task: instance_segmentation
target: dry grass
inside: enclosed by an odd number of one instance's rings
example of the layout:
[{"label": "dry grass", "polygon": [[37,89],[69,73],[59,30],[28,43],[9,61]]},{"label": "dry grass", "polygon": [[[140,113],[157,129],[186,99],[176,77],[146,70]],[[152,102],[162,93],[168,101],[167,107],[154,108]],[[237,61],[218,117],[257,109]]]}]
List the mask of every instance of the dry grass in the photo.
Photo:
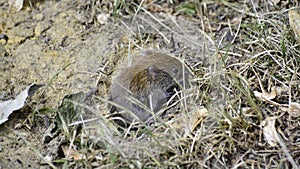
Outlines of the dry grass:
[{"label": "dry grass", "polygon": [[[200,121],[193,131],[187,131],[186,124],[179,130],[163,120],[149,126],[141,123],[135,122],[125,128],[120,127],[113,121],[111,116],[106,114],[107,110],[100,112],[84,104],[78,105],[86,111],[98,114],[98,121],[92,126],[87,126],[80,119],[76,122],[83,124],[80,128],[67,128],[68,124],[63,124],[61,137],[66,138],[64,142],[69,150],[77,152],[66,157],[61,153],[55,159],[52,166],[60,166],[66,168],[208,168],[293,168],[300,167],[300,132],[299,117],[291,117],[287,111],[283,111],[282,107],[286,107],[292,102],[299,102],[299,49],[289,25],[287,11],[296,5],[289,1],[281,1],[276,5],[272,5],[271,1],[255,1],[247,0],[235,2],[229,1],[192,1],[182,2],[172,1],[162,2],[136,1],[131,3],[120,0],[113,3],[98,1],[94,4],[82,4],[78,11],[85,11],[87,25],[96,30],[100,26],[91,20],[96,17],[91,11],[102,10],[114,16],[114,22],[122,23],[133,32],[127,50],[117,48],[114,52],[121,53],[142,48],[159,46],[173,52],[177,57],[180,53],[187,54],[186,60],[195,75],[193,79],[193,87],[179,104],[180,110],[171,119],[200,110],[202,105],[208,109],[208,115]],[[208,43],[214,42],[212,46],[200,44],[189,35],[182,33],[180,29],[176,30],[160,19],[158,13],[163,14],[169,13],[172,20],[174,16],[185,18],[199,26],[190,28],[202,33]],[[269,117],[276,117],[275,126],[280,138],[276,146],[271,146],[264,137],[262,122]],[[281,90],[272,101],[261,100],[255,96],[254,91],[264,92],[271,92],[272,87],[276,87]],[[150,24],[148,32],[130,29],[132,25],[144,23]],[[171,34],[181,38],[196,47],[182,47],[178,41],[172,41]],[[204,49],[212,54],[204,58],[200,57]],[[96,131],[95,135],[88,131],[91,127]],[[102,101],[108,99],[101,96],[96,96]],[[141,29],[147,25],[137,25]],[[108,75],[114,68],[107,70]]]}]

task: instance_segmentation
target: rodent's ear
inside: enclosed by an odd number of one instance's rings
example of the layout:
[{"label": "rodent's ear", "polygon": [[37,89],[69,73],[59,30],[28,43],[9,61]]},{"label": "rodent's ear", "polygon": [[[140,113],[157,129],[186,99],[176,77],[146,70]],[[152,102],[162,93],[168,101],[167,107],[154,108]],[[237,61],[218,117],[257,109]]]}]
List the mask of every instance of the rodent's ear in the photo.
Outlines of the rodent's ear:
[{"label": "rodent's ear", "polygon": [[147,72],[148,74],[151,79],[155,79],[157,75],[157,68],[153,66],[149,66],[147,69]]}]

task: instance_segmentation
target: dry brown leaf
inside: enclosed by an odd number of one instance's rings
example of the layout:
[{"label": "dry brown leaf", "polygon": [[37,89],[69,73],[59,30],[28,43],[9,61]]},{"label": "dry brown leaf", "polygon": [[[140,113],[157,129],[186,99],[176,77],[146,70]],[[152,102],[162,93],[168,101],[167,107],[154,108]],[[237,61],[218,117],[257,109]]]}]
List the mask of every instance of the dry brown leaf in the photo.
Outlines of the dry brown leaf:
[{"label": "dry brown leaf", "polygon": [[203,107],[193,112],[180,117],[174,121],[170,121],[169,123],[170,127],[177,129],[185,129],[185,135],[186,137],[189,133],[194,131],[195,129],[202,121],[208,114],[208,112],[206,108]]},{"label": "dry brown leaf", "polygon": [[76,160],[86,159],[85,158],[85,156],[84,155],[79,153],[79,152],[72,148],[68,148],[70,147],[65,145],[63,146],[62,147],[63,152],[65,156],[65,157],[70,158]]},{"label": "dry brown leaf", "polygon": [[300,104],[295,102],[291,102],[289,106],[289,111],[288,111],[291,116],[294,117],[299,117],[300,115]]},{"label": "dry brown leaf", "polygon": [[290,25],[293,31],[294,31],[295,37],[295,38],[298,42],[299,44],[300,42],[300,16],[296,10],[289,10],[289,13],[288,11]]},{"label": "dry brown leaf", "polygon": [[15,111],[21,109],[25,104],[27,97],[31,95],[39,88],[44,85],[37,85],[33,83],[24,90],[18,95],[17,95],[15,99],[10,100],[2,102],[0,102],[0,124],[1,124],[7,121],[9,116]]},{"label": "dry brown leaf", "polygon": [[278,141],[277,136],[278,134],[275,128],[275,122],[278,117],[279,116],[274,116],[276,117],[268,117],[262,122],[263,130],[264,137],[265,137],[269,145],[273,147],[277,145]]},{"label": "dry brown leaf", "polygon": [[271,89],[271,92],[270,93],[263,91],[263,93],[256,91],[254,91],[254,95],[259,98],[263,100],[270,100],[276,98],[277,94],[276,86],[275,88],[274,85]]},{"label": "dry brown leaf", "polygon": [[293,156],[290,153],[288,148],[275,128],[275,122],[278,117],[279,119],[279,116],[276,116],[272,117],[267,117],[267,119],[262,122],[261,126],[263,126],[263,129],[264,135],[268,143],[273,147],[277,145],[278,142],[280,146],[290,163],[292,164],[293,168],[299,168],[295,161]]}]

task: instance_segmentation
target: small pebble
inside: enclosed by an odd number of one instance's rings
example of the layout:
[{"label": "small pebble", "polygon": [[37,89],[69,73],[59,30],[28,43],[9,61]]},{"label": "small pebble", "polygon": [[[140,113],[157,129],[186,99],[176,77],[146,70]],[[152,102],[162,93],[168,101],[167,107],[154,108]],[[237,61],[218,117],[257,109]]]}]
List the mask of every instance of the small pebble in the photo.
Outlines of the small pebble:
[{"label": "small pebble", "polygon": [[97,17],[97,21],[101,24],[103,25],[107,23],[109,16],[108,14],[98,14]]},{"label": "small pebble", "polygon": [[44,19],[44,15],[40,13],[41,14],[38,14],[34,16],[33,17],[34,20],[37,21],[42,21]]}]

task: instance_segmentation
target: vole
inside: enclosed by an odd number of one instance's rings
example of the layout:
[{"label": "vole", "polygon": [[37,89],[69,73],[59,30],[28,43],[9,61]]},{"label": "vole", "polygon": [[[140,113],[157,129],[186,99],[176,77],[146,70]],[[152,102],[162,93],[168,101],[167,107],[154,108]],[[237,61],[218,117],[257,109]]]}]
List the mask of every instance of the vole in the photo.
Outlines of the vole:
[{"label": "vole", "polygon": [[115,73],[112,80],[110,95],[111,101],[118,106],[113,107],[118,111],[130,111],[132,112],[121,115],[128,121],[132,121],[136,117],[145,122],[162,108],[165,103],[171,98],[175,91],[189,86],[189,75],[190,73],[183,62],[176,58],[166,53],[146,50],[148,51],[142,51],[134,56],[134,60],[131,66],[119,69]]}]

